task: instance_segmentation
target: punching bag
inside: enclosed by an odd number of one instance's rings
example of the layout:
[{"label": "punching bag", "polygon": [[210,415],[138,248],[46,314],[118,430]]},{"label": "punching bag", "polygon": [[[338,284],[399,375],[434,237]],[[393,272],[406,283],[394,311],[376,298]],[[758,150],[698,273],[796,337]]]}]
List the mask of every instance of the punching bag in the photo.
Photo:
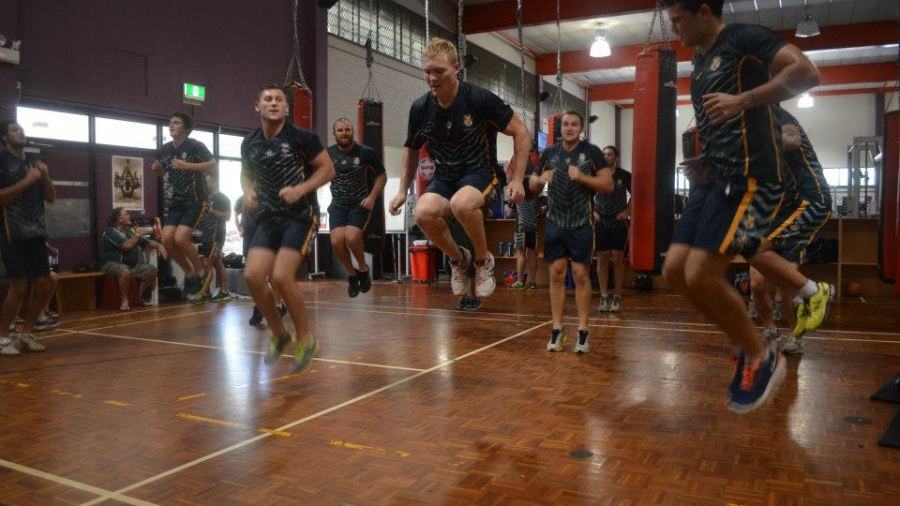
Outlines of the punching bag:
[{"label": "punching bag", "polygon": [[420,150],[419,157],[419,161],[416,172],[416,193],[417,199],[422,196],[427,185],[433,180],[435,173],[435,164],[428,151],[426,145],[423,145]]},{"label": "punching bag", "polygon": [[309,88],[295,81],[283,88],[289,105],[288,116],[288,121],[300,127],[307,129],[312,129],[312,107],[313,101],[312,92]]},{"label": "punching bag", "polygon": [[669,246],[674,228],[674,190],[676,139],[675,126],[676,122],[677,78],[676,53],[671,50],[654,49],[638,55],[636,66],[632,171],[631,239],[630,244],[631,266],[633,270],[660,273],[665,253]]},{"label": "punching bag", "polygon": [[[361,99],[358,105],[358,142],[374,149],[379,159],[383,161],[383,104],[376,101]],[[385,224],[384,197],[383,192],[376,200],[369,220],[363,232],[365,248],[366,252],[374,255],[380,254],[384,246],[385,236]],[[367,176],[367,188],[370,192],[375,182],[375,174],[370,172]],[[372,262],[378,270],[374,273],[380,277],[380,262]]]},{"label": "punching bag", "polygon": [[879,216],[878,241],[878,264],[879,278],[886,283],[897,283],[897,274],[900,267],[897,260],[900,256],[898,249],[898,210],[900,195],[900,181],[898,181],[898,165],[900,165],[900,113],[893,111],[884,115],[884,123],[883,164],[882,175],[879,179],[879,201],[881,205]]},{"label": "punching bag", "polygon": [[562,112],[558,112],[549,116],[548,121],[548,135],[547,146],[551,146],[560,141],[562,136],[561,131],[561,125],[563,114]]}]

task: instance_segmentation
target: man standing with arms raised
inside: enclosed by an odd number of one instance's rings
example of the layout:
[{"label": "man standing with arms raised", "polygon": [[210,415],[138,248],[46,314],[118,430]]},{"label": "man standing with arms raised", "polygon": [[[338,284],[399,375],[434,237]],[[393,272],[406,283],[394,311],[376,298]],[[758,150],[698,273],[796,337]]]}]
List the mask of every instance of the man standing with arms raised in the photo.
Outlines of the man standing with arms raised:
[{"label": "man standing with arms raised", "polygon": [[[408,133],[404,151],[399,192],[390,203],[390,212],[395,215],[401,212],[417,166],[419,150],[425,144],[436,165],[434,178],[417,200],[414,212],[416,222],[428,238],[449,257],[452,272],[451,283],[454,294],[465,295],[471,281],[467,270],[473,261],[475,266],[475,297],[486,297],[492,294],[496,285],[493,272],[494,260],[487,248],[482,210],[495,196],[499,182],[493,165],[496,148],[496,133],[501,132],[514,138],[516,166],[507,191],[507,199],[514,204],[524,199],[523,180],[531,141],[525,124],[506,103],[489,91],[458,79],[460,65],[455,44],[435,37],[424,49],[422,58],[424,75],[430,91],[414,102],[410,110]],[[444,219],[452,214],[457,219],[472,242],[473,251],[460,247],[453,239]]]}]

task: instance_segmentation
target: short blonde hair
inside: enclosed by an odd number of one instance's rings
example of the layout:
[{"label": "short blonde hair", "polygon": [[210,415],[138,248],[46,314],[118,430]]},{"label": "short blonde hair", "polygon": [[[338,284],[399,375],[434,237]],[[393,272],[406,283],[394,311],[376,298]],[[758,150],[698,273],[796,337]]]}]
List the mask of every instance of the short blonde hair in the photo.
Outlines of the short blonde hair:
[{"label": "short blonde hair", "polygon": [[458,64],[459,60],[457,49],[453,43],[445,39],[434,37],[431,41],[423,50],[423,60],[427,58],[433,58],[441,53],[446,54],[449,62],[451,66]]}]

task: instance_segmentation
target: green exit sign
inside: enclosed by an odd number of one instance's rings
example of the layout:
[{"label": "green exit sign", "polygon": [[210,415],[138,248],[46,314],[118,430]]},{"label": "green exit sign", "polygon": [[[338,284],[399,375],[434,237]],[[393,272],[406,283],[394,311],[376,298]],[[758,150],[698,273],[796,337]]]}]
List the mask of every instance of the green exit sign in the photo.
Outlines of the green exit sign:
[{"label": "green exit sign", "polygon": [[184,83],[183,88],[183,99],[185,103],[196,105],[200,105],[205,101],[206,91],[205,86],[188,83]]}]

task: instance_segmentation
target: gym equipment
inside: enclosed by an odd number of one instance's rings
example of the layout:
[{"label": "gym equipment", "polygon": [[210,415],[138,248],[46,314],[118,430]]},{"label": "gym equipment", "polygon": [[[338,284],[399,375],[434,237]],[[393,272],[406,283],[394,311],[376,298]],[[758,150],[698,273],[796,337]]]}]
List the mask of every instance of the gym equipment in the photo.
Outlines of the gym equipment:
[{"label": "gym equipment", "polygon": [[883,132],[885,138],[882,156],[883,166],[878,188],[881,211],[879,215],[878,242],[878,263],[879,277],[882,281],[895,284],[895,290],[900,297],[900,283],[898,283],[898,271],[900,271],[900,251],[898,251],[898,239],[900,239],[900,195],[900,138],[900,112],[894,111],[885,114]]},{"label": "gym equipment", "polygon": [[846,297],[858,297],[862,296],[862,284],[858,281],[854,280],[850,280],[845,283],[843,294]]},{"label": "gym equipment", "polygon": [[[383,104],[378,93],[375,88],[372,67],[374,60],[370,35],[365,44],[367,56],[366,61],[369,77],[358,104],[357,134],[359,142],[375,150],[380,161],[384,159],[383,138]],[[372,273],[373,279],[381,279],[381,253],[383,249],[386,236],[385,225],[384,196],[383,192],[376,200],[368,222],[363,232],[365,251],[373,255],[372,266]],[[371,190],[375,182],[375,175],[371,171],[367,176],[367,189]],[[373,4],[370,0],[370,10]]]}]

